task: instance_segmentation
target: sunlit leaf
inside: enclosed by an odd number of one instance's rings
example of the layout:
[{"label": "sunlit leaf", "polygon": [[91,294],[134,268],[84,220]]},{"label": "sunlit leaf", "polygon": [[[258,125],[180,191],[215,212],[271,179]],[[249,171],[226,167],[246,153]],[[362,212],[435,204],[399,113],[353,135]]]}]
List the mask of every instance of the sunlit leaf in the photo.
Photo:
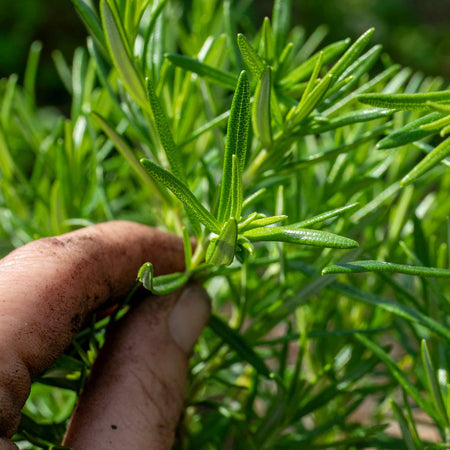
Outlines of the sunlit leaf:
[{"label": "sunlit leaf", "polygon": [[277,241],[308,245],[319,247],[337,248],[346,249],[358,247],[358,243],[356,241],[324,231],[306,229],[302,229],[287,226],[283,227],[265,227],[252,229],[244,232],[243,235],[253,242],[264,241]]},{"label": "sunlit leaf", "polygon": [[406,186],[410,184],[416,180],[425,173],[433,168],[438,164],[445,158],[450,155],[450,138],[448,138],[440,144],[430,153],[405,176],[401,181],[401,186]]}]

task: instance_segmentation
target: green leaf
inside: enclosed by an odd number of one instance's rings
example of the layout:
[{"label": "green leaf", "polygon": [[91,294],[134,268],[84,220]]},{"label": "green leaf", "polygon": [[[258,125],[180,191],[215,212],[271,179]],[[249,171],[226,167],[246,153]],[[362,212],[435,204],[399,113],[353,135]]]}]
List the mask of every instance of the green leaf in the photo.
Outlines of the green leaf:
[{"label": "green leaf", "polygon": [[368,292],[363,291],[355,287],[336,282],[333,283],[333,288],[340,293],[349,297],[383,309],[407,320],[421,325],[450,341],[450,332],[447,327],[444,326],[435,320],[425,315],[413,308],[390,300],[381,296]]},{"label": "green leaf", "polygon": [[276,75],[277,79],[279,79],[286,75],[284,74],[291,71],[290,67],[292,63],[294,46],[292,42],[289,42],[285,47],[279,57],[278,61],[278,65],[276,68]]},{"label": "green leaf", "polygon": [[243,208],[246,208],[250,206],[256,202],[258,200],[267,192],[267,189],[266,188],[262,188],[253,193],[243,201]]},{"label": "green leaf", "polygon": [[157,295],[166,295],[171,293],[181,288],[188,282],[189,278],[189,273],[171,273],[173,274],[164,275],[153,278],[153,285],[152,292]]},{"label": "green leaf", "polygon": [[370,339],[361,334],[355,334],[355,338],[374,353],[387,367],[393,376],[401,386],[415,401],[420,407],[432,417],[436,418],[435,410],[429,402],[425,400],[421,393],[406,377],[402,371],[388,354],[379,346]]},{"label": "green leaf", "polygon": [[104,34],[101,25],[99,18],[95,10],[91,7],[89,2],[85,0],[72,0],[76,10],[86,27],[88,31],[93,37],[105,56],[108,52]]},{"label": "green leaf", "polygon": [[322,107],[324,109],[335,104],[337,100],[353,89],[357,84],[363,75],[364,75],[373,67],[382,51],[382,45],[375,45],[367,52],[359,58],[349,67],[345,70],[340,79],[329,91]]},{"label": "green leaf", "polygon": [[318,104],[325,94],[330,85],[333,78],[333,74],[328,74],[323,78],[310,94],[304,101],[299,103],[291,117],[291,127],[298,125],[300,121],[306,118],[314,109]]},{"label": "green leaf", "polygon": [[196,139],[205,133],[209,131],[215,127],[227,121],[231,112],[228,110],[201,126],[197,129],[188,135],[178,146],[182,147]]},{"label": "green leaf", "polygon": [[147,73],[146,71],[147,67],[147,63],[149,58],[148,52],[148,48],[152,40],[151,38],[159,18],[169,0],[159,0],[158,4],[155,7],[154,5],[148,25],[146,26],[144,38],[144,44],[142,52],[143,66],[143,74]]},{"label": "green leaf", "polygon": [[185,184],[169,172],[147,159],[141,159],[141,163],[150,174],[153,179],[163,184],[177,197],[196,218],[208,229],[218,234],[220,231],[220,227],[217,221],[196,198]]},{"label": "green leaf", "polygon": [[347,113],[332,119],[325,123],[316,122],[309,126],[306,126],[299,130],[302,134],[320,134],[332,130],[357,123],[360,123],[378,119],[390,117],[395,111],[388,109],[373,108],[375,109],[363,109]]},{"label": "green leaf", "polygon": [[341,145],[337,147],[316,153],[304,158],[291,163],[286,164],[277,169],[276,174],[281,175],[287,173],[293,173],[302,168],[335,158],[338,155],[347,153],[359,147],[364,143],[372,140],[388,128],[386,124],[382,126],[371,130],[361,135],[350,143]]},{"label": "green leaf", "polygon": [[450,105],[435,103],[430,101],[429,103],[428,101],[429,106],[433,109],[444,114],[449,114],[450,112]]},{"label": "green leaf", "polygon": [[242,71],[240,75],[232,103],[230,115],[227,130],[227,138],[225,151],[221,190],[219,202],[218,219],[219,223],[224,223],[228,219],[231,205],[229,201],[232,179],[233,154],[237,156],[239,161],[241,171],[243,171],[246,158],[247,144],[249,129],[250,113],[250,89],[248,77],[245,71]]},{"label": "green leaf", "polygon": [[243,235],[253,242],[262,241],[277,241],[293,243],[321,247],[346,249],[358,247],[358,243],[355,241],[344,237],[327,232],[318,230],[303,229],[299,229],[289,226],[283,227],[269,227],[257,228],[244,232]]},{"label": "green leaf", "polygon": [[324,115],[329,116],[336,114],[336,112],[342,109],[347,105],[355,100],[359,94],[372,91],[379,86],[385,86],[386,82],[400,70],[400,65],[393,65],[386,69],[378,75],[362,85],[341,100],[331,106],[323,112]]},{"label": "green leaf", "polygon": [[265,63],[263,59],[258,55],[256,51],[251,45],[248,41],[243,34],[239,33],[237,37],[238,46],[242,55],[242,59],[252,75],[257,79],[259,79],[264,71],[265,67]]},{"label": "green leaf", "polygon": [[189,274],[180,272],[154,277],[154,272],[153,265],[148,262],[141,266],[138,272],[138,278],[145,288],[156,295],[167,295],[179,289],[186,284],[189,278]]},{"label": "green leaf", "polygon": [[72,74],[62,52],[58,50],[52,51],[52,58],[59,76],[68,92],[71,94],[72,92]]},{"label": "green leaf", "polygon": [[408,94],[378,94],[374,93],[368,94],[363,94],[358,96],[358,100],[363,103],[379,107],[383,107],[402,110],[428,110],[432,109],[429,102],[446,103],[450,103],[450,90],[446,91],[442,91],[426,93]]},{"label": "green leaf", "polygon": [[254,97],[252,112],[252,121],[254,133],[260,140],[263,146],[268,149],[272,143],[271,112],[271,71],[270,67],[266,67],[257,85]]},{"label": "green leaf", "polygon": [[287,76],[280,81],[280,87],[287,88],[292,86],[299,82],[304,80],[312,74],[319,58],[321,53],[323,53],[322,64],[325,64],[340,55],[348,46],[350,42],[350,39],[339,41],[325,47],[321,52],[314,55],[298,67],[290,72]]},{"label": "green leaf", "polygon": [[275,41],[269,17],[265,17],[263,22],[262,31],[262,44],[264,55],[265,60],[270,63],[273,61],[275,52]]},{"label": "green leaf", "polygon": [[328,74],[332,74],[334,77],[334,83],[339,80],[341,76],[350,65],[359,57],[370,40],[375,30],[372,28],[368,30],[356,40],[344,54],[329,71]]},{"label": "green leaf", "polygon": [[141,282],[146,289],[151,290],[153,283],[154,274],[153,265],[148,262],[143,264],[140,268],[138,272],[137,279],[138,277],[139,282]]},{"label": "green leaf", "polygon": [[148,77],[146,80],[146,85],[148,97],[160,140],[166,155],[172,173],[183,181],[185,181],[185,177],[181,159],[180,152],[175,143],[169,124],[168,120],[159,98],[157,95],[152,82]]},{"label": "green leaf", "polygon": [[225,224],[221,232],[218,237],[212,239],[208,248],[206,256],[206,262],[217,266],[224,265],[228,265],[232,263],[235,255],[237,239],[237,223],[234,218],[230,218]]},{"label": "green leaf", "polygon": [[319,74],[322,66],[323,56],[323,52],[320,52],[315,67],[311,76],[309,80],[306,88],[303,94],[298,107],[296,108],[300,108],[303,105],[310,94],[313,90],[316,85],[316,81]]},{"label": "green leaf", "polygon": [[197,60],[183,55],[173,54],[167,54],[166,58],[174,65],[195,73],[202,77],[204,77],[221,86],[233,90],[236,86],[236,78],[231,74],[201,62]]},{"label": "green leaf", "polygon": [[24,89],[33,105],[36,101],[35,96],[35,91],[36,79],[40,56],[42,49],[42,42],[36,41],[31,44],[27,62],[24,77]]},{"label": "green leaf", "polygon": [[316,52],[319,46],[322,42],[329,32],[329,27],[326,25],[319,25],[308,37],[306,41],[302,43],[301,48],[300,48],[296,57],[297,59],[302,60],[306,59],[315,52]]},{"label": "green leaf", "polygon": [[243,200],[242,179],[240,164],[237,155],[233,154],[232,157],[232,170],[231,189],[229,201],[230,201],[230,218],[233,218],[240,221],[241,216],[242,204]]},{"label": "green leaf", "polygon": [[400,427],[402,434],[403,438],[405,441],[406,446],[408,450],[421,450],[422,447],[418,446],[411,432],[410,427],[402,411],[398,405],[391,399],[390,403],[396,419]]},{"label": "green leaf", "polygon": [[137,71],[132,59],[132,53],[117,11],[115,6],[113,0],[101,0],[100,6],[102,21],[110,54],[114,64],[127,90],[137,103],[142,107],[147,109],[147,103],[144,85],[142,78]]},{"label": "green leaf", "polygon": [[188,232],[187,228],[185,227],[184,226],[182,230],[183,244],[185,259],[185,266],[187,271],[191,270],[192,258],[192,246]]},{"label": "green leaf", "polygon": [[286,43],[288,33],[290,24],[291,10],[291,0],[275,0],[274,2],[272,14],[273,25],[273,29],[275,42],[275,49],[277,54],[280,54],[282,50]]},{"label": "green leaf", "polygon": [[339,208],[334,209],[313,217],[297,223],[290,226],[293,227],[304,228],[311,225],[322,222],[328,219],[335,217],[344,213],[345,212],[355,209],[360,203],[355,203]]},{"label": "green leaf", "polygon": [[444,127],[450,124],[450,115],[446,115],[446,116],[431,123],[427,124],[421,126],[421,130],[434,132],[439,130]]},{"label": "green leaf", "polygon": [[421,139],[430,135],[432,132],[422,129],[422,125],[428,124],[442,118],[442,114],[436,112],[432,112],[411,122],[394,132],[390,134],[377,143],[377,149],[387,149],[402,146]]},{"label": "green leaf", "polygon": [[441,391],[436,375],[435,371],[426,341],[423,339],[421,343],[421,350],[422,362],[425,368],[425,372],[427,380],[428,386],[428,390],[431,398],[441,418],[442,422],[441,424],[444,428],[449,426],[449,420],[447,416],[447,412],[444,403]]},{"label": "green leaf", "polygon": [[329,266],[322,270],[322,274],[355,273],[372,272],[376,272],[399,273],[419,276],[449,278],[450,276],[450,270],[435,268],[416,266],[412,266],[379,261],[371,260],[364,260]]},{"label": "green leaf", "polygon": [[208,324],[212,331],[234,350],[240,358],[248,363],[260,374],[267,378],[271,378],[271,373],[265,363],[257,353],[249,345],[244,338],[240,336],[237,332],[221,319],[217,316],[213,314],[210,318]]},{"label": "green leaf", "polygon": [[426,172],[432,169],[438,164],[445,158],[450,155],[450,138],[448,138],[437,146],[432,152],[428,154],[402,179],[400,183],[402,186],[406,186],[410,184],[416,180]]},{"label": "green leaf", "polygon": [[[250,229],[264,227],[270,225],[286,220],[289,217],[285,215],[278,215],[276,216],[272,216],[259,219],[252,218],[249,216],[248,220],[239,224],[239,232],[243,232]],[[254,214],[256,218],[256,213],[254,213]]]},{"label": "green leaf", "polygon": [[117,149],[131,167],[144,183],[150,185],[155,192],[159,193],[159,190],[140,163],[133,152],[108,121],[99,114],[95,112],[91,112],[92,115],[97,122],[114,144]]}]

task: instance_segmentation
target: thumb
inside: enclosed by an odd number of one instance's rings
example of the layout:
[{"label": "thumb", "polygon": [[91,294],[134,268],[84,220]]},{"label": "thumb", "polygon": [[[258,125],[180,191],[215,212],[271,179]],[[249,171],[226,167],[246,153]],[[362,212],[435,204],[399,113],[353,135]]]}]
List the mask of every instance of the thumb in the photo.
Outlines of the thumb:
[{"label": "thumb", "polygon": [[85,389],[74,412],[63,443],[77,450],[91,449],[170,449],[174,441],[175,431],[182,410],[188,365],[188,356],[210,315],[210,307],[206,292],[198,285],[191,285],[182,291],[167,296],[147,298],[124,317],[107,340],[96,361]]}]

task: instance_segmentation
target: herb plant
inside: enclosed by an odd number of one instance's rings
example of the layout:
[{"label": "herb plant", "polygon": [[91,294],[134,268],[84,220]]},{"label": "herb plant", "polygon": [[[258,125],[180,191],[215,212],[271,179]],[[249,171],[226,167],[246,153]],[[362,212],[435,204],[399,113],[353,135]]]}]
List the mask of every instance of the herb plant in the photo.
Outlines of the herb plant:
[{"label": "herb plant", "polygon": [[[331,448],[446,448],[450,445],[448,380],[450,339],[446,314],[449,309],[449,170],[450,140],[436,141],[450,131],[450,96],[441,78],[428,78],[392,63],[379,45],[370,46],[373,28],[355,40],[347,39],[324,46],[322,28],[306,38],[302,27],[290,27],[290,0],[274,0],[272,17],[255,30],[245,17],[252,1],[100,0],[98,8],[89,0],[72,0],[89,33],[86,48],[78,48],[71,64],[55,51],[55,65],[73,101],[69,119],[56,110],[36,106],[34,90],[41,46],[33,43],[22,87],[14,75],[0,83],[0,222],[4,252],[37,237],[53,235],[101,221],[119,218],[139,221],[184,236],[186,272],[154,277],[151,260],[139,270],[139,281],[154,294],[170,293],[194,278],[204,284],[212,297],[213,314],[191,360],[191,373],[179,447],[196,449]],[[95,321],[79,334],[55,370],[36,378],[16,439],[25,448],[57,448],[74,403],[107,332],[107,324],[124,314],[128,307],[125,303],[115,317]],[[416,422],[419,407],[431,418],[440,437],[439,443],[427,442]],[[393,434],[385,428],[396,421],[402,433]],[[360,411],[370,411],[365,420],[359,420]],[[429,154],[416,165],[417,154]]]}]

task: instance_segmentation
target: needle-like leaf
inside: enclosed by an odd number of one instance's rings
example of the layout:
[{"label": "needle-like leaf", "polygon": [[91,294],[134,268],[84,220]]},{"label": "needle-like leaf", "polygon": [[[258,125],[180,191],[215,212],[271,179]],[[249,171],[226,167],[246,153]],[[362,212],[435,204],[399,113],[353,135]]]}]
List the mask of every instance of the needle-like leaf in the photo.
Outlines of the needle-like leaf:
[{"label": "needle-like leaf", "polygon": [[263,22],[262,31],[262,45],[264,53],[264,57],[267,62],[270,63],[273,61],[275,52],[275,41],[274,36],[272,30],[270,19],[267,17],[265,17]]},{"label": "needle-like leaf", "polygon": [[144,108],[147,108],[145,90],[142,78],[137,71],[132,59],[132,52],[130,48],[114,2],[111,0],[101,0],[100,6],[102,21],[107,43],[114,65],[118,72],[127,90],[137,103]]},{"label": "needle-like leaf", "polygon": [[377,143],[377,149],[387,149],[401,146],[421,139],[433,133],[422,129],[422,125],[426,125],[442,118],[443,116],[441,113],[433,112],[411,122],[394,132],[390,134]]},{"label": "needle-like leaf", "polygon": [[147,159],[141,159],[141,163],[151,176],[155,180],[163,184],[182,202],[201,223],[211,231],[216,233],[220,233],[220,227],[217,221],[196,198],[185,184],[169,172]]},{"label": "needle-like leaf", "polygon": [[356,208],[360,203],[354,203],[349,205],[339,208],[334,209],[313,217],[297,223],[292,225],[292,227],[304,228],[311,225],[322,222],[328,219],[335,217],[344,213],[345,212],[350,211]]},{"label": "needle-like leaf", "polygon": [[372,260],[364,260],[329,266],[322,270],[322,274],[352,273],[375,272],[399,273],[427,277],[435,277],[450,278],[450,270],[435,268],[405,265]]},{"label": "needle-like leaf", "polygon": [[257,85],[254,98],[252,113],[252,120],[254,133],[261,141],[263,147],[267,148],[271,146],[272,140],[271,117],[271,70],[268,66],[264,71]]},{"label": "needle-like leaf", "polygon": [[180,272],[154,277],[154,271],[152,263],[147,262],[139,268],[138,279],[146,289],[157,295],[167,295],[181,288],[189,280],[189,273]]},{"label": "needle-like leaf", "polygon": [[352,286],[334,282],[333,287],[336,291],[351,298],[358,300],[377,307],[403,318],[411,322],[419,324],[450,341],[450,332],[446,326],[444,326],[437,321],[413,308],[372,293],[363,291],[362,290]]},{"label": "needle-like leaf", "polygon": [[450,115],[446,115],[446,116],[431,123],[420,126],[422,130],[434,132],[439,130],[444,127],[449,125],[450,123]]},{"label": "needle-like leaf", "polygon": [[313,90],[310,94],[304,101],[299,103],[291,118],[291,128],[298,124],[310,114],[318,104],[325,94],[333,78],[333,74],[327,74],[321,81]]},{"label": "needle-like leaf", "polygon": [[415,400],[418,405],[432,417],[436,419],[436,414],[434,409],[431,404],[427,401],[419,391],[406,377],[402,371],[389,355],[379,346],[373,341],[362,334],[355,334],[355,338],[374,353],[386,366],[405,391]]},{"label": "needle-like leaf", "polygon": [[173,54],[167,54],[166,58],[174,65],[197,74],[202,77],[204,77],[217,84],[231,90],[235,89],[236,85],[236,79],[233,75],[229,73],[206,64],[200,61],[183,55]]},{"label": "needle-like leaf", "polygon": [[218,237],[211,240],[206,256],[206,262],[217,266],[224,265],[228,265],[232,263],[236,252],[237,234],[237,223],[234,218],[230,218],[225,224],[221,232]]},{"label": "needle-like leaf", "polygon": [[185,257],[185,267],[188,272],[191,268],[192,260],[192,246],[190,238],[188,231],[186,227],[183,227],[182,232],[184,253]]},{"label": "needle-like leaf", "polygon": [[379,107],[403,110],[428,110],[432,109],[429,102],[446,103],[450,103],[450,90],[448,91],[442,91],[426,93],[408,94],[362,94],[358,96],[358,100],[363,103]]},{"label": "needle-like leaf", "polygon": [[145,183],[151,185],[155,192],[159,192],[151,177],[150,178],[148,174],[139,162],[134,153],[126,143],[114,129],[108,121],[99,114],[95,112],[91,112],[92,115],[117,148],[117,149],[124,158],[135,172],[142,180]]},{"label": "needle-like leaf", "polygon": [[275,0],[274,3],[272,15],[273,21],[273,28],[275,43],[275,49],[277,53],[281,53],[286,41],[289,29],[291,13],[291,0]]},{"label": "needle-like leaf", "polygon": [[258,219],[256,218],[252,220],[247,220],[239,225],[239,231],[242,232],[246,231],[250,229],[264,227],[286,220],[288,217],[285,215],[278,215],[274,216],[266,217]]},{"label": "needle-like leaf", "polygon": [[[299,82],[304,80],[312,74],[320,56],[320,52],[315,54],[304,63],[289,73],[286,77],[281,80],[280,84],[284,89],[292,86]],[[322,50],[323,55],[322,58],[322,64],[326,64],[327,62],[331,61],[341,54],[348,46],[350,42],[350,38],[345,40],[339,41],[329,45]]]},{"label": "needle-like leaf", "polygon": [[166,155],[172,173],[183,181],[185,181],[184,170],[181,161],[180,152],[175,143],[169,124],[167,117],[163,109],[159,98],[157,95],[152,82],[148,77],[146,80],[146,85],[148,97],[160,140]]},{"label": "needle-like leaf", "polygon": [[392,400],[391,400],[390,404],[398,423],[399,423],[403,438],[406,444],[407,450],[422,450],[422,447],[417,445],[413,436],[410,429],[408,422],[399,406]]},{"label": "needle-like leaf", "polygon": [[428,390],[431,398],[440,417],[442,425],[444,428],[449,426],[449,420],[447,416],[447,412],[444,403],[441,391],[436,375],[435,370],[428,348],[426,341],[422,339],[421,346],[421,351],[422,361],[425,368],[425,372],[427,380],[428,386]]},{"label": "needle-like leaf", "polygon": [[333,75],[334,79],[334,83],[338,81],[341,76],[345,71],[361,54],[367,45],[371,38],[375,30],[372,28],[368,30],[356,40],[330,70],[328,73]]},{"label": "needle-like leaf", "polygon": [[232,173],[230,199],[230,217],[240,221],[241,214],[243,197],[242,184],[242,177],[241,173],[240,164],[237,155],[233,154],[232,157]]},{"label": "needle-like leaf", "polygon": [[318,230],[303,229],[299,229],[288,226],[283,227],[263,227],[250,230],[244,232],[243,235],[253,242],[264,241],[278,241],[321,247],[346,249],[358,247],[358,243],[354,240],[327,232]]},{"label": "needle-like leaf", "polygon": [[251,45],[248,41],[243,34],[239,33],[237,39],[238,45],[244,62],[250,72],[256,79],[260,78],[265,68],[265,64],[263,59],[258,55],[256,51]]},{"label": "needle-like leaf", "polygon": [[401,186],[406,186],[410,184],[416,180],[426,172],[432,169],[438,164],[445,158],[450,155],[450,138],[448,138],[440,144],[430,153],[426,155],[424,159],[411,170],[401,181]]},{"label": "needle-like leaf", "polygon": [[221,190],[219,202],[218,221],[223,224],[228,218],[231,206],[229,198],[232,180],[233,155],[236,155],[239,161],[241,171],[243,170],[246,158],[247,144],[249,128],[250,114],[250,89],[248,77],[246,72],[242,71],[240,75],[232,103],[230,115],[227,130],[227,137],[224,160]]},{"label": "needle-like leaf", "polygon": [[89,2],[85,0],[72,0],[76,10],[88,30],[94,38],[104,54],[107,54],[107,48],[105,38],[98,15],[92,8]]},{"label": "needle-like leaf", "polygon": [[227,344],[238,354],[238,356],[255,368],[256,371],[267,378],[271,378],[271,373],[265,363],[257,353],[249,345],[244,338],[231,328],[221,319],[215,315],[212,315],[208,323],[209,327]]}]

